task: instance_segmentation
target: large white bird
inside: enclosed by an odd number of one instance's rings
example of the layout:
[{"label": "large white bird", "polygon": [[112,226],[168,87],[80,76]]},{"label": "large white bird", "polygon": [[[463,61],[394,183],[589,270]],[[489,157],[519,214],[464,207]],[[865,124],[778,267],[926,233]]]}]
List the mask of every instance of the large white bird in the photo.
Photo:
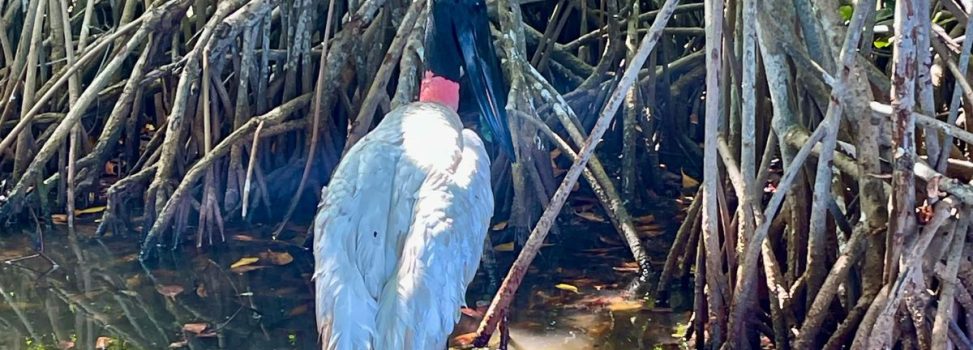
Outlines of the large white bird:
[{"label": "large white bird", "polygon": [[430,11],[423,54],[425,67],[418,101],[392,111],[342,159],[322,197],[314,223],[316,318],[323,349],[355,350],[360,349],[444,349],[447,338],[459,318],[466,290],[477,270],[494,205],[490,181],[490,161],[480,138],[472,130],[464,129],[458,114],[460,77],[465,78],[490,131],[504,153],[514,154],[504,112],[498,64],[491,40],[484,0],[430,0]]}]

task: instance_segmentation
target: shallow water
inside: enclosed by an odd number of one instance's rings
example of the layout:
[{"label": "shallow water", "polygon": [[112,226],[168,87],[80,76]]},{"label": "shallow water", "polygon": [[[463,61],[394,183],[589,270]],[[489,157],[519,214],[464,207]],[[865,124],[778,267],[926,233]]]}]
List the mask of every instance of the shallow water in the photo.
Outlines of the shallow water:
[{"label": "shallow water", "polygon": [[[310,277],[312,266],[311,255],[300,246],[306,227],[291,227],[291,240],[275,241],[264,239],[266,229],[256,228],[248,232],[227,232],[225,244],[198,249],[189,241],[174,252],[165,248],[160,255],[144,263],[138,262],[136,236],[89,239],[92,227],[80,226],[78,243],[68,238],[63,226],[45,234],[44,254],[59,266],[55,270],[45,257],[34,256],[33,230],[0,235],[0,272],[0,335],[0,349],[92,349],[99,347],[114,349],[314,349],[316,344]],[[626,262],[627,250],[619,245],[585,249],[559,244],[543,250],[518,294],[510,321],[512,349],[646,349],[686,347],[678,333],[683,333],[689,313],[625,301],[617,295],[634,273]],[[482,268],[467,297],[482,307],[467,309],[450,342],[457,348],[473,329],[489,298],[488,275]],[[495,253],[499,271],[504,271],[515,253],[500,251]]]}]

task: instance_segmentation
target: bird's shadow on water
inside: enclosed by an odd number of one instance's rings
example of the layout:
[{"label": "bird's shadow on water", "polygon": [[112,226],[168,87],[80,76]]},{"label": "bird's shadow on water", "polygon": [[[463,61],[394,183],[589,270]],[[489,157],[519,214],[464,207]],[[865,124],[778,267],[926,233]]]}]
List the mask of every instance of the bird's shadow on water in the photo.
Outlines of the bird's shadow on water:
[{"label": "bird's shadow on water", "polygon": [[[301,246],[307,228],[292,224],[288,241],[273,241],[255,231],[227,233],[227,243],[198,249],[189,241],[176,250],[162,249],[156,257],[140,263],[136,234],[93,239],[94,227],[80,226],[78,240],[70,240],[62,225],[45,234],[45,254],[50,260],[37,257],[12,261],[36,253],[29,235],[21,233],[0,234],[0,262],[13,261],[0,265],[0,334],[0,349],[93,349],[99,346],[115,349],[183,348],[188,349],[315,349],[317,338],[314,327],[311,275],[313,266],[312,255]],[[512,346],[524,349],[624,349],[678,347],[682,340],[674,335],[681,332],[689,315],[686,311],[655,307],[649,303],[634,303],[618,296],[632,274],[625,248],[612,242],[594,243],[567,237],[576,244],[560,244],[544,249],[524,281],[511,316]],[[481,270],[467,294],[470,303],[450,342],[460,348],[464,334],[472,331],[488,297],[486,274]],[[515,256],[515,252],[496,252],[501,274]],[[575,227],[564,235],[580,230],[589,236],[599,224],[583,229]]]}]

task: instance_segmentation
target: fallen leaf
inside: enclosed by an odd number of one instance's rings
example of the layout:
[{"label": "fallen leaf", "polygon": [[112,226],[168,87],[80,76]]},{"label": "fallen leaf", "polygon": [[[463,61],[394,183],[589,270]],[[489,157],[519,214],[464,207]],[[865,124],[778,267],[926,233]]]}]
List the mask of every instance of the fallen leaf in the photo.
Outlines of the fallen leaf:
[{"label": "fallen leaf", "polygon": [[282,288],[276,289],[274,291],[274,295],[282,297],[284,297],[292,295],[298,292],[298,289],[294,287],[286,287]]},{"label": "fallen leaf", "polygon": [[693,188],[699,185],[700,183],[699,181],[686,174],[684,170],[681,170],[682,176],[682,187],[685,188]]},{"label": "fallen leaf", "polygon": [[195,334],[200,334],[204,332],[208,328],[208,324],[204,323],[188,323],[183,326],[182,330],[185,332]]},{"label": "fallen leaf", "polygon": [[653,224],[648,225],[642,225],[635,227],[639,234],[646,236],[650,238],[659,236],[665,233],[664,229],[661,225]]},{"label": "fallen leaf", "polygon": [[191,334],[198,338],[205,338],[212,337],[216,336],[216,332],[212,329],[209,328],[208,324],[204,323],[188,323],[183,326],[183,332]]},{"label": "fallen leaf", "polygon": [[108,175],[113,176],[117,176],[118,163],[113,161],[110,161],[105,163],[105,174]]},{"label": "fallen leaf", "polygon": [[289,316],[296,316],[301,315],[307,312],[308,310],[308,304],[305,303],[297,306],[291,309],[288,313]]},{"label": "fallen leaf", "polygon": [[587,204],[574,205],[573,207],[576,212],[581,212],[590,211],[594,208],[594,204],[592,203]]},{"label": "fallen leaf", "polygon": [[460,346],[467,346],[472,345],[473,341],[476,337],[476,332],[471,332],[469,333],[461,334],[453,337],[452,341],[455,345]]},{"label": "fallen leaf", "polygon": [[461,309],[461,313],[467,316],[474,318],[481,318],[484,316],[483,313],[475,309],[470,308],[466,307],[462,307]]},{"label": "fallen leaf", "polygon": [[66,224],[67,222],[67,215],[65,214],[51,214],[51,219],[54,224]]},{"label": "fallen leaf", "polygon": [[230,271],[236,273],[240,274],[256,270],[267,268],[267,266],[262,266],[248,265],[246,266],[242,266],[230,269],[232,270]]},{"label": "fallen leaf", "polygon": [[238,234],[231,236],[232,241],[233,240],[240,241],[255,241],[255,238],[254,238],[250,236],[239,234]]},{"label": "fallen leaf", "polygon": [[260,260],[259,258],[255,257],[244,257],[232,264],[230,267],[232,269],[252,264]]},{"label": "fallen leaf", "polygon": [[559,299],[559,297],[551,295],[547,293],[542,290],[537,290],[534,294],[533,296],[540,300],[541,303],[548,304],[553,300]]},{"label": "fallen leaf", "polygon": [[613,267],[613,270],[621,272],[638,272],[639,268],[637,264],[634,262],[627,262],[622,264],[622,266],[617,266]]},{"label": "fallen leaf", "polygon": [[609,304],[608,309],[614,312],[618,312],[638,310],[642,308],[643,304],[641,302],[633,300],[621,300],[619,301],[613,302]]},{"label": "fallen leaf", "polygon": [[677,323],[672,329],[673,333],[671,335],[676,338],[680,338],[685,336],[687,333],[689,329],[689,324],[688,322],[686,323]]},{"label": "fallen leaf", "polygon": [[585,212],[575,212],[575,216],[576,215],[590,221],[599,222],[605,222],[605,218],[593,212],[587,211]]},{"label": "fallen leaf", "polygon": [[106,350],[112,342],[112,338],[101,336],[103,337],[98,337],[96,340],[95,348],[99,350]]},{"label": "fallen leaf", "polygon": [[621,240],[614,236],[611,236],[599,235],[598,238],[600,242],[611,245],[616,246],[620,246],[624,244]]},{"label": "fallen leaf", "polygon": [[620,249],[620,247],[609,247],[605,248],[594,248],[584,249],[580,252],[587,254],[585,255],[589,255],[600,256],[605,255],[614,251]]},{"label": "fallen leaf", "polygon": [[580,294],[578,287],[568,284],[563,283],[555,285],[555,288],[562,290],[569,291],[578,294]]},{"label": "fallen leaf", "polygon": [[508,221],[503,221],[496,224],[491,227],[492,230],[497,231],[505,229],[508,225]]},{"label": "fallen leaf", "polygon": [[608,334],[613,328],[612,322],[593,322],[586,325],[585,329],[585,333],[589,336],[599,338],[604,336]]},{"label": "fallen leaf", "polygon": [[208,293],[204,283],[200,282],[196,287],[196,294],[201,298],[206,298],[208,295]]},{"label": "fallen leaf", "polygon": [[169,349],[183,348],[188,346],[188,340],[181,340],[179,341],[173,342],[169,344]]},{"label": "fallen leaf", "polygon": [[260,254],[260,257],[269,261],[271,264],[280,266],[281,265],[286,265],[292,262],[295,259],[287,252],[275,252],[269,251]]},{"label": "fallen leaf", "polygon": [[923,204],[916,209],[917,217],[918,222],[923,225],[929,222],[933,217],[935,213],[933,207],[928,202],[924,202]]},{"label": "fallen leaf", "polygon": [[63,340],[58,343],[58,349],[63,350],[75,349],[76,344],[74,341]]},{"label": "fallen leaf", "polygon": [[510,252],[514,251],[514,242],[507,242],[509,243],[505,243],[494,246],[494,250],[500,252]]},{"label": "fallen leaf", "polygon": [[647,224],[652,223],[656,220],[655,219],[653,215],[649,214],[650,215],[647,215],[635,218],[634,221],[639,224]]},{"label": "fallen leaf", "polygon": [[82,209],[75,210],[75,215],[79,215],[92,214],[103,212],[106,208],[105,206],[97,206],[93,207]]},{"label": "fallen leaf", "polygon": [[162,295],[169,298],[174,298],[178,295],[184,291],[184,287],[177,285],[157,285],[156,290]]},{"label": "fallen leaf", "polygon": [[127,288],[131,289],[135,289],[141,285],[142,283],[142,278],[141,274],[135,274],[125,280],[125,284]]}]

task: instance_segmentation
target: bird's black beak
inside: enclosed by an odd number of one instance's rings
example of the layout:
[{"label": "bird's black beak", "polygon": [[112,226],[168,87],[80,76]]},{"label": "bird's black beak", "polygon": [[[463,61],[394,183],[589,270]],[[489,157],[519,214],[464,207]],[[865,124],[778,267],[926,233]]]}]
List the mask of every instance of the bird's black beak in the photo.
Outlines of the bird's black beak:
[{"label": "bird's black beak", "polygon": [[[510,159],[515,159],[514,149],[505,109],[506,103],[506,94],[497,56],[493,44],[485,0],[434,0],[433,3],[445,3],[455,1],[458,6],[449,13],[433,13],[433,15],[447,16],[453,19],[455,34],[462,57],[465,74],[482,116],[491,132],[493,140]],[[443,11],[444,7],[434,5],[433,11]]]}]

